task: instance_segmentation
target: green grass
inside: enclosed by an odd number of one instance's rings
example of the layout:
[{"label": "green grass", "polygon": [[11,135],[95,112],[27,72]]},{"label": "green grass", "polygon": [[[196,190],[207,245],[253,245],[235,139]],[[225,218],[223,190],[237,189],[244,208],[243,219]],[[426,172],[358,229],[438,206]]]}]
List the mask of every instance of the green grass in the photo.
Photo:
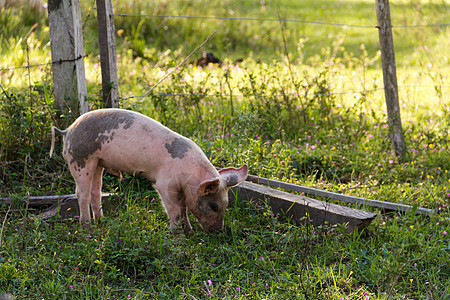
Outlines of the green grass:
[{"label": "green grass", "polygon": [[[413,216],[379,218],[366,231],[347,234],[336,228],[301,226],[278,222],[266,205],[233,202],[227,212],[225,231],[216,236],[198,231],[191,237],[172,237],[166,223],[166,219],[155,193],[144,189],[146,183],[128,176],[120,187],[119,198],[112,201],[111,208],[100,224],[82,227],[77,220],[54,219],[43,221],[36,217],[24,218],[17,215],[10,216],[3,233],[0,272],[2,280],[0,291],[10,292],[23,298],[59,299],[64,298],[105,299],[146,298],[173,299],[234,298],[283,299],[293,297],[299,299],[367,299],[382,299],[392,284],[394,298],[403,293],[415,298],[430,293],[435,297],[449,295],[446,280],[448,273],[448,238],[442,234],[447,225],[439,218],[426,219]],[[120,210],[116,211],[118,199],[122,202]]]},{"label": "green grass", "polygon": [[[172,235],[158,197],[148,181],[127,175],[124,181],[105,175],[104,191],[116,192],[102,222],[83,227],[76,219],[39,219],[38,211],[27,210],[19,199],[24,196],[74,193],[74,183],[60,154],[60,141],[53,159],[48,158],[50,126],[55,122],[50,66],[12,71],[0,71],[1,94],[0,101],[0,196],[13,196],[14,205],[0,207],[0,293],[11,293],[19,299],[208,299],[386,299],[449,299],[450,232],[450,178],[448,73],[449,27],[394,28],[402,119],[408,150],[406,163],[399,163],[390,151],[376,30],[288,23],[282,32],[279,22],[199,20],[116,17],[121,106],[145,113],[197,142],[216,167],[247,164],[253,174],[351,195],[430,208],[440,207],[440,214],[429,217],[406,214],[383,214],[367,207],[353,206],[379,213],[367,230],[347,234],[339,227],[316,227],[278,220],[264,203],[231,203],[226,213],[224,232],[214,235],[203,233],[194,221],[195,234],[189,237]],[[185,15],[205,15],[294,19],[364,25],[376,24],[373,1],[293,1],[271,2],[225,1],[180,1],[159,2],[135,1],[132,6],[126,1],[115,1],[116,12]],[[0,8],[0,68],[50,62],[47,18],[29,9]],[[391,1],[393,25],[448,23],[448,1]],[[89,100],[93,108],[100,107],[100,70],[97,57],[95,13],[91,1],[82,1]],[[155,89],[150,96],[137,103],[138,98],[174,67],[213,30],[219,30],[206,48],[225,60],[224,67],[183,67]],[[287,42],[289,61],[283,43],[283,35]],[[239,65],[233,63],[236,58],[246,58]]]}]

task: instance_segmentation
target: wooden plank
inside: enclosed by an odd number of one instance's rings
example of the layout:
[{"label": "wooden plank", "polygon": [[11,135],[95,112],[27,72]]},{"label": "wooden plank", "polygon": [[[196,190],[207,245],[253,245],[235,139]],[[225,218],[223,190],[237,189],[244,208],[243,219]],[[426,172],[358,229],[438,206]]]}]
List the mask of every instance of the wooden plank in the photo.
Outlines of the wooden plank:
[{"label": "wooden plank", "polygon": [[369,225],[372,220],[376,217],[376,214],[321,201],[303,196],[296,195],[250,182],[243,182],[238,186],[231,189],[229,195],[230,201],[237,199],[241,201],[261,200],[266,201],[271,207],[274,213],[284,218],[291,218],[294,222],[299,223],[303,222],[303,217],[307,216],[312,224],[316,226],[322,225],[326,223],[330,225],[347,224],[347,231],[350,232],[356,229],[362,229]]},{"label": "wooden plank", "polygon": [[391,22],[390,13],[389,0],[376,0],[376,9],[379,33],[379,39],[381,54],[383,76],[386,106],[388,117],[389,131],[391,143],[391,147],[401,163],[405,160],[406,148],[404,140],[404,135],[402,127],[400,111],[398,92],[395,56]]},{"label": "wooden plank", "polygon": [[[77,198],[76,194],[69,194],[65,195],[61,195],[43,196],[35,196],[23,197],[20,201],[25,203],[29,202],[29,206],[38,206],[58,204],[58,203],[68,201],[77,200]],[[13,203],[14,201],[9,197],[5,198],[0,198],[0,203],[2,204],[9,205]],[[102,193],[102,198],[104,198],[108,197],[113,194],[109,193]]]},{"label": "wooden plank", "polygon": [[[63,218],[70,218],[74,217],[79,216],[79,207],[77,198],[75,194],[71,194],[69,195],[64,195],[60,198],[49,208],[42,212],[39,216],[44,219],[48,218],[53,217],[59,214]],[[108,199],[114,194],[108,193],[102,193],[102,207],[105,207],[108,203]]]},{"label": "wooden plank", "polygon": [[[60,114],[67,114],[69,109],[73,115],[77,116],[88,111],[88,102],[86,101],[87,91],[84,62],[84,53],[82,29],[80,2],[79,0],[48,0],[49,30],[51,43],[52,65],[55,105]],[[64,126],[69,124],[58,124]]]},{"label": "wooden plank", "polygon": [[115,31],[112,0],[97,0],[97,12],[98,26],[99,42],[101,66],[103,102],[106,108],[115,108],[119,107],[119,86],[117,70],[116,44],[115,35]]},{"label": "wooden plank", "polygon": [[[359,204],[374,207],[380,208],[384,210],[390,210],[406,212],[414,208],[412,206],[403,204],[380,201],[358,197],[345,195],[333,192],[326,191],[309,187],[306,187],[298,185],[265,178],[253,175],[249,175],[247,180],[256,183],[263,184],[288,190],[300,192],[307,194],[323,197],[325,197],[337,200],[355,204]],[[431,215],[435,214],[435,210],[418,207],[416,213],[427,215]]]},{"label": "wooden plank", "polygon": [[[77,199],[75,194],[70,194],[69,195],[65,195],[43,196],[37,196],[23,197],[20,201],[27,203],[28,200],[29,202],[29,206],[36,206],[51,205],[57,203],[61,201],[76,199]],[[7,197],[9,198],[0,198],[0,203],[8,205],[12,204],[14,202],[11,198]]]},{"label": "wooden plank", "polygon": [[77,216],[79,216],[79,208],[77,198],[75,194],[73,194],[69,196],[71,197],[64,198],[39,214],[40,218],[45,219],[53,217],[59,214],[63,218],[69,218]]}]

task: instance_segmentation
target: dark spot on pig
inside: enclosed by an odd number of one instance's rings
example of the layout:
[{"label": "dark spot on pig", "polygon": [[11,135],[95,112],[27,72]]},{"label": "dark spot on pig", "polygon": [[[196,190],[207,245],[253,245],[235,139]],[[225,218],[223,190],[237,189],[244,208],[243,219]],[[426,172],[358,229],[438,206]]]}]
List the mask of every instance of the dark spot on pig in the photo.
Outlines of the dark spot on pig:
[{"label": "dark spot on pig", "polygon": [[142,127],[142,131],[148,133],[152,132],[151,128],[146,124],[143,124]]},{"label": "dark spot on pig", "polygon": [[167,143],[166,142],[165,147],[173,159],[177,158],[182,159],[183,159],[185,155],[192,146],[188,141],[180,138],[175,138],[172,142],[171,144]]},{"label": "dark spot on pig", "polygon": [[101,150],[102,144],[112,142],[115,137],[115,132],[112,130],[117,130],[122,125],[123,129],[125,130],[130,128],[134,122],[135,116],[133,113],[125,111],[108,110],[98,111],[100,112],[89,113],[81,117],[70,126],[67,133],[65,142],[68,144],[68,152],[72,158],[69,164],[77,163],[80,168],[84,168],[89,155],[94,154],[97,150]]},{"label": "dark spot on pig", "polygon": [[227,185],[229,186],[233,186],[237,184],[238,182],[238,176],[234,174],[230,174],[232,175],[227,176],[226,181],[227,181]]}]

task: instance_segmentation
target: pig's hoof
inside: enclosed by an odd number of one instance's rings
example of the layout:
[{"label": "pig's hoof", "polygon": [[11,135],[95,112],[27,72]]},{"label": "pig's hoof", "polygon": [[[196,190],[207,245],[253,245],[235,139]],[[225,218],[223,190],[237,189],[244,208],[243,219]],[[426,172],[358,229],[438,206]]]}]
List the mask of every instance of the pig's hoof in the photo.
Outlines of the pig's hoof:
[{"label": "pig's hoof", "polygon": [[180,226],[174,225],[176,226],[170,226],[170,229],[173,235],[178,236],[180,236],[183,232],[183,228]]},{"label": "pig's hoof", "polygon": [[193,231],[192,227],[186,227],[185,229],[184,227],[184,232],[186,236],[190,236],[193,235],[194,232]]},{"label": "pig's hoof", "polygon": [[183,230],[181,228],[177,228],[175,229],[171,229],[171,231],[174,236],[178,236],[178,237],[182,235],[183,234]]},{"label": "pig's hoof", "polygon": [[90,230],[92,227],[91,222],[82,221],[81,223],[80,221],[80,225],[82,229],[83,230]]},{"label": "pig's hoof", "polygon": [[95,224],[97,224],[101,225],[103,222],[103,217],[96,217],[94,221]]},{"label": "pig's hoof", "polygon": [[193,230],[192,227],[180,226],[175,226],[177,227],[172,227],[170,228],[173,235],[176,236],[180,236],[184,233],[187,237],[189,234],[189,236],[193,234]]}]

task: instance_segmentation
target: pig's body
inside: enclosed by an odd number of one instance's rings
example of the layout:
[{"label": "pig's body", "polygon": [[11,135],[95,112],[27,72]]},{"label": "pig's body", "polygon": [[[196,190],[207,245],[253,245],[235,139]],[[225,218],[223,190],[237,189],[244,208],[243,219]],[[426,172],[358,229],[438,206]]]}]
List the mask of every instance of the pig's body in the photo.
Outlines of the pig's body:
[{"label": "pig's body", "polygon": [[[80,208],[80,219],[90,221],[90,206],[96,219],[102,216],[101,203],[101,194],[102,176],[104,169],[114,174],[122,172],[139,174],[153,180],[165,206],[172,230],[177,230],[180,222],[184,223],[186,231],[192,231],[186,212],[187,207],[195,216],[206,231],[222,229],[223,225],[223,215],[228,204],[227,195],[228,188],[246,179],[248,167],[244,166],[240,169],[228,168],[218,172],[209,161],[200,148],[192,141],[176,133],[159,123],[143,115],[130,111],[118,109],[104,109],[90,112],[81,116],[65,131],[57,130],[64,135],[63,146],[63,155],[77,184],[76,191]],[[55,128],[52,128],[52,150]]]}]

